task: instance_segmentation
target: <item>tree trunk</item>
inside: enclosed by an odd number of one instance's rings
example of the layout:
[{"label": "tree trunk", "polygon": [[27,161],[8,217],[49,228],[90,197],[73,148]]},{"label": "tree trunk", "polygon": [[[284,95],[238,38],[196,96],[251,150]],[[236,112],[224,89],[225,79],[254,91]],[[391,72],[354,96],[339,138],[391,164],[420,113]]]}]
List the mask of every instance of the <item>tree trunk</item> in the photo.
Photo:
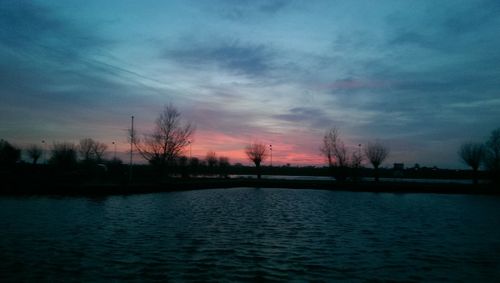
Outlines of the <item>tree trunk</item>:
[{"label": "tree trunk", "polygon": [[258,164],[256,164],[257,175],[258,179],[261,179],[260,164],[259,162]]},{"label": "tree trunk", "polygon": [[473,184],[476,185],[478,184],[478,168],[473,168]]},{"label": "tree trunk", "polygon": [[378,166],[374,167],[374,172],[375,182],[378,182],[379,180],[379,173]]}]

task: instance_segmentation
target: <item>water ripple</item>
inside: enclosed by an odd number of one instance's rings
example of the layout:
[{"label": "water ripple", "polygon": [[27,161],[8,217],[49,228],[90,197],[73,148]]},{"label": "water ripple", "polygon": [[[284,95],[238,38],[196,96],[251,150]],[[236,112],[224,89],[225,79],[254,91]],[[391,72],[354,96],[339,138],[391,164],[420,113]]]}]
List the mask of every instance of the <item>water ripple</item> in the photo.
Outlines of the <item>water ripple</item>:
[{"label": "water ripple", "polygon": [[490,197],[450,195],[388,194],[334,192],[314,190],[260,189],[236,188],[100,198],[96,198],[0,197],[0,224],[2,228],[0,240],[0,281],[94,281],[98,280],[231,282],[236,281],[333,281],[338,280],[361,281],[500,281],[500,198]]}]

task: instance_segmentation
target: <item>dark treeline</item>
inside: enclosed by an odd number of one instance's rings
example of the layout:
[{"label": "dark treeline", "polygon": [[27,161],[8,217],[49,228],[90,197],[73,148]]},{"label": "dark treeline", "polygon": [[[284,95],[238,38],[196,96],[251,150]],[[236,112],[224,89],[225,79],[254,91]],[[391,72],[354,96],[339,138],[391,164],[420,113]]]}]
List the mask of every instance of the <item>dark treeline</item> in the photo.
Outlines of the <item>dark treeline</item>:
[{"label": "dark treeline", "polygon": [[[32,164],[28,162],[18,162],[7,168],[3,167],[0,171],[2,182],[15,183],[49,184],[54,183],[72,183],[76,184],[93,183],[126,184],[130,183],[130,168],[128,164],[124,164],[120,161],[111,159],[98,164],[90,164],[82,160],[64,169],[58,165],[52,164]],[[132,165],[133,183],[160,183],[172,178],[196,179],[203,178],[218,178],[222,179],[233,178],[249,178],[257,175],[257,167],[237,164],[210,165],[193,157],[194,162],[185,163],[182,157],[178,162],[170,165],[169,174],[163,175],[161,179],[158,179],[156,167],[149,165]],[[377,174],[381,178],[435,179],[472,179],[476,173],[471,170],[455,170],[427,167],[398,169],[390,168],[380,168]],[[332,177],[331,168],[327,166],[323,167],[306,166],[302,167],[288,166],[261,166],[259,170],[261,175],[305,176]],[[355,170],[359,179],[374,178],[376,173],[373,168],[362,167]],[[490,178],[489,171],[480,171],[478,178],[485,179]],[[343,181],[351,180],[349,178]]]},{"label": "dark treeline", "polygon": [[[189,179],[194,178],[229,178],[233,175],[255,175],[260,179],[260,175],[333,176],[337,182],[359,182],[371,177],[376,181],[382,178],[473,179],[475,184],[480,179],[491,179],[498,182],[500,163],[500,129],[494,130],[486,143],[466,143],[458,150],[459,158],[473,170],[451,170],[421,167],[404,168],[403,164],[394,164],[394,168],[385,168],[381,166],[389,154],[389,148],[379,142],[371,142],[355,148],[348,148],[342,140],[338,129],[333,128],[324,135],[320,149],[326,161],[326,166],[322,167],[307,166],[303,167],[283,166],[269,166],[267,160],[272,154],[272,147],[258,142],[251,143],[243,149],[248,158],[256,166],[246,166],[239,164],[231,164],[229,158],[217,155],[214,151],[207,152],[205,158],[191,157],[191,152],[187,157],[187,147],[191,147],[195,127],[190,123],[183,123],[180,118],[180,112],[172,105],[165,106],[155,123],[153,131],[140,137],[131,129],[128,137],[133,149],[147,161],[149,165],[129,165],[116,158],[116,147],[114,158],[106,159],[107,144],[88,138],[80,140],[78,144],[63,142],[57,142],[51,145],[50,150],[45,152],[41,147],[34,145],[21,149],[5,140],[0,140],[0,176],[4,183],[15,184],[21,183],[36,184],[65,183],[108,183],[117,184],[140,183],[161,183],[173,178]],[[22,152],[28,161],[21,160]]]}]

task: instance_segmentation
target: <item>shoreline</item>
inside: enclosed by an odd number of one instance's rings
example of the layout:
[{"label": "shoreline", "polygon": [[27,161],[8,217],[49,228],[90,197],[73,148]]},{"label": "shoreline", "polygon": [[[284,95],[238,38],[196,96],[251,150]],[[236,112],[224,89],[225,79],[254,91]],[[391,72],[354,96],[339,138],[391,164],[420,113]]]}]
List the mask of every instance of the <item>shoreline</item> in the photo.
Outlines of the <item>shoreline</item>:
[{"label": "shoreline", "polygon": [[99,182],[95,183],[53,183],[35,184],[27,182],[8,184],[0,190],[0,195],[82,195],[118,195],[154,193],[209,189],[222,189],[244,187],[267,188],[310,189],[318,190],[387,193],[426,193],[451,194],[496,195],[500,195],[500,188],[492,184],[481,184],[431,183],[382,181],[339,182],[328,180],[296,180],[274,179],[248,179],[244,178],[230,179],[197,178],[189,179],[179,179],[173,178],[161,183],[141,183],[123,184]]}]

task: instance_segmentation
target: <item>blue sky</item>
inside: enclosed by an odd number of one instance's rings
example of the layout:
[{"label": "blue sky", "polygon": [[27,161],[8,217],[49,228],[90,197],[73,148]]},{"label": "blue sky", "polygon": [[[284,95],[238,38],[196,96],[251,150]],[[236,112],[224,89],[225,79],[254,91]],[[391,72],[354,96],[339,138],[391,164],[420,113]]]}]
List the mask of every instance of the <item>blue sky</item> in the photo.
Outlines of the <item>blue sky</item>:
[{"label": "blue sky", "polygon": [[108,143],[116,140],[120,151],[126,152],[126,133],[131,115],[135,116],[139,133],[147,133],[164,104],[174,103],[185,118],[197,125],[192,154],[202,157],[209,150],[229,156],[233,162],[243,161],[243,148],[248,142],[257,141],[273,144],[274,163],[322,164],[319,148],[322,136],[328,128],[337,127],[348,145],[354,149],[360,143],[379,141],[391,147],[391,155],[386,164],[394,162],[456,168],[462,167],[456,153],[461,142],[485,140],[491,131],[500,125],[500,1],[286,1],[282,0],[256,1],[21,1],[5,0],[0,3],[0,137],[22,146],[42,141],[76,141],[87,136]]}]

